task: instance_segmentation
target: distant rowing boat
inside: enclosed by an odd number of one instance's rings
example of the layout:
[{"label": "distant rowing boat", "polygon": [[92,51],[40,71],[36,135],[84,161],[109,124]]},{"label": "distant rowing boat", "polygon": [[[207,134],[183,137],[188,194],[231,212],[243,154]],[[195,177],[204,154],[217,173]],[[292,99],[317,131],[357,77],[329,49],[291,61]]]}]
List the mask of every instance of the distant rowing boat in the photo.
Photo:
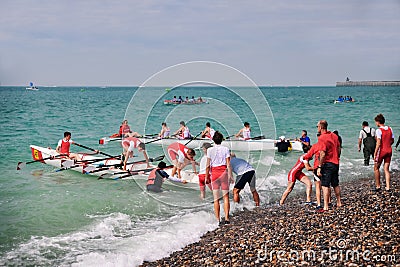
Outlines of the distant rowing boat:
[{"label": "distant rowing boat", "polygon": [[188,105],[203,104],[207,104],[209,103],[208,100],[196,101],[198,100],[194,101],[178,101],[168,100],[164,100],[164,105]]},{"label": "distant rowing boat", "polygon": [[30,81],[30,86],[25,88],[27,89],[26,90],[37,91],[40,89],[36,86],[33,86],[35,85],[31,82]]}]

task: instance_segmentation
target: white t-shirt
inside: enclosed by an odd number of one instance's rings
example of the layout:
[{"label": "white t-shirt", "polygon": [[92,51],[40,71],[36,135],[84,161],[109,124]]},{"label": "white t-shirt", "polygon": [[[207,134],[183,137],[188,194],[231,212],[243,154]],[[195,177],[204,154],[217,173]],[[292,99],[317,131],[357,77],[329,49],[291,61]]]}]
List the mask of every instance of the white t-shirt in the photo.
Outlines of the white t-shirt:
[{"label": "white t-shirt", "polygon": [[201,159],[200,161],[200,165],[199,174],[204,174],[206,173],[206,169],[207,157],[205,154]]},{"label": "white t-shirt", "polygon": [[359,136],[360,139],[364,139],[368,136],[367,135],[364,131],[365,130],[368,133],[370,133],[370,131],[373,138],[376,134],[374,133],[376,132],[375,129],[371,128],[367,126],[367,127],[362,128],[365,129],[363,130],[361,130]]},{"label": "white t-shirt", "polygon": [[210,166],[212,167],[216,167],[220,166],[227,165],[226,160],[226,158],[230,157],[230,151],[227,147],[219,145],[215,145],[207,150],[207,158],[210,158]]}]

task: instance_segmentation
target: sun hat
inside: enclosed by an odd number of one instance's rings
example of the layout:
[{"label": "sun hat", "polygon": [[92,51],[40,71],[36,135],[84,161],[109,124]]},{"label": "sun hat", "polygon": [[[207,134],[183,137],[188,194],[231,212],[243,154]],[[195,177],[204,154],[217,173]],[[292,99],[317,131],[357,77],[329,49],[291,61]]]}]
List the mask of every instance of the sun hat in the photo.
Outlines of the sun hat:
[{"label": "sun hat", "polygon": [[285,140],[285,136],[281,136],[279,137],[281,140]]}]

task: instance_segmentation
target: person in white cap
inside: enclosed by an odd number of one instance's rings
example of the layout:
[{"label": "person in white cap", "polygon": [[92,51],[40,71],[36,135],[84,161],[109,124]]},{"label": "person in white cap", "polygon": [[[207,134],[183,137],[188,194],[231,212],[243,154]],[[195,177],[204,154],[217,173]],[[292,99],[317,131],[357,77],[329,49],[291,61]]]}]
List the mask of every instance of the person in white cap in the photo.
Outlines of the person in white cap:
[{"label": "person in white cap", "polygon": [[278,152],[286,152],[292,149],[292,148],[291,144],[289,140],[286,140],[285,136],[280,136],[279,139],[280,139],[276,144],[276,146],[278,150]]}]

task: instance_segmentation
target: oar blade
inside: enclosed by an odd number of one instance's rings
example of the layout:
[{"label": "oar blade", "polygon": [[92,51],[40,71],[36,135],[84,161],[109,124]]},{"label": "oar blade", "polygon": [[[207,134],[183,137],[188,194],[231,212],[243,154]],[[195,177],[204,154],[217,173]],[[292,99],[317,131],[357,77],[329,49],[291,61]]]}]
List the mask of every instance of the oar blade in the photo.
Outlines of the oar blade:
[{"label": "oar blade", "polygon": [[86,166],[88,167],[84,168],[84,171],[88,173],[89,172],[91,172],[97,169],[97,167],[93,166]]},{"label": "oar blade", "polygon": [[17,166],[17,170],[20,170],[26,166],[26,163],[24,162],[18,162]]},{"label": "oar blade", "polygon": [[149,161],[152,162],[160,161],[164,159],[165,155],[162,155],[154,158],[150,158]]},{"label": "oar blade", "polygon": [[63,161],[61,165],[62,165],[63,168],[69,168],[75,164],[73,160],[67,160]]}]

